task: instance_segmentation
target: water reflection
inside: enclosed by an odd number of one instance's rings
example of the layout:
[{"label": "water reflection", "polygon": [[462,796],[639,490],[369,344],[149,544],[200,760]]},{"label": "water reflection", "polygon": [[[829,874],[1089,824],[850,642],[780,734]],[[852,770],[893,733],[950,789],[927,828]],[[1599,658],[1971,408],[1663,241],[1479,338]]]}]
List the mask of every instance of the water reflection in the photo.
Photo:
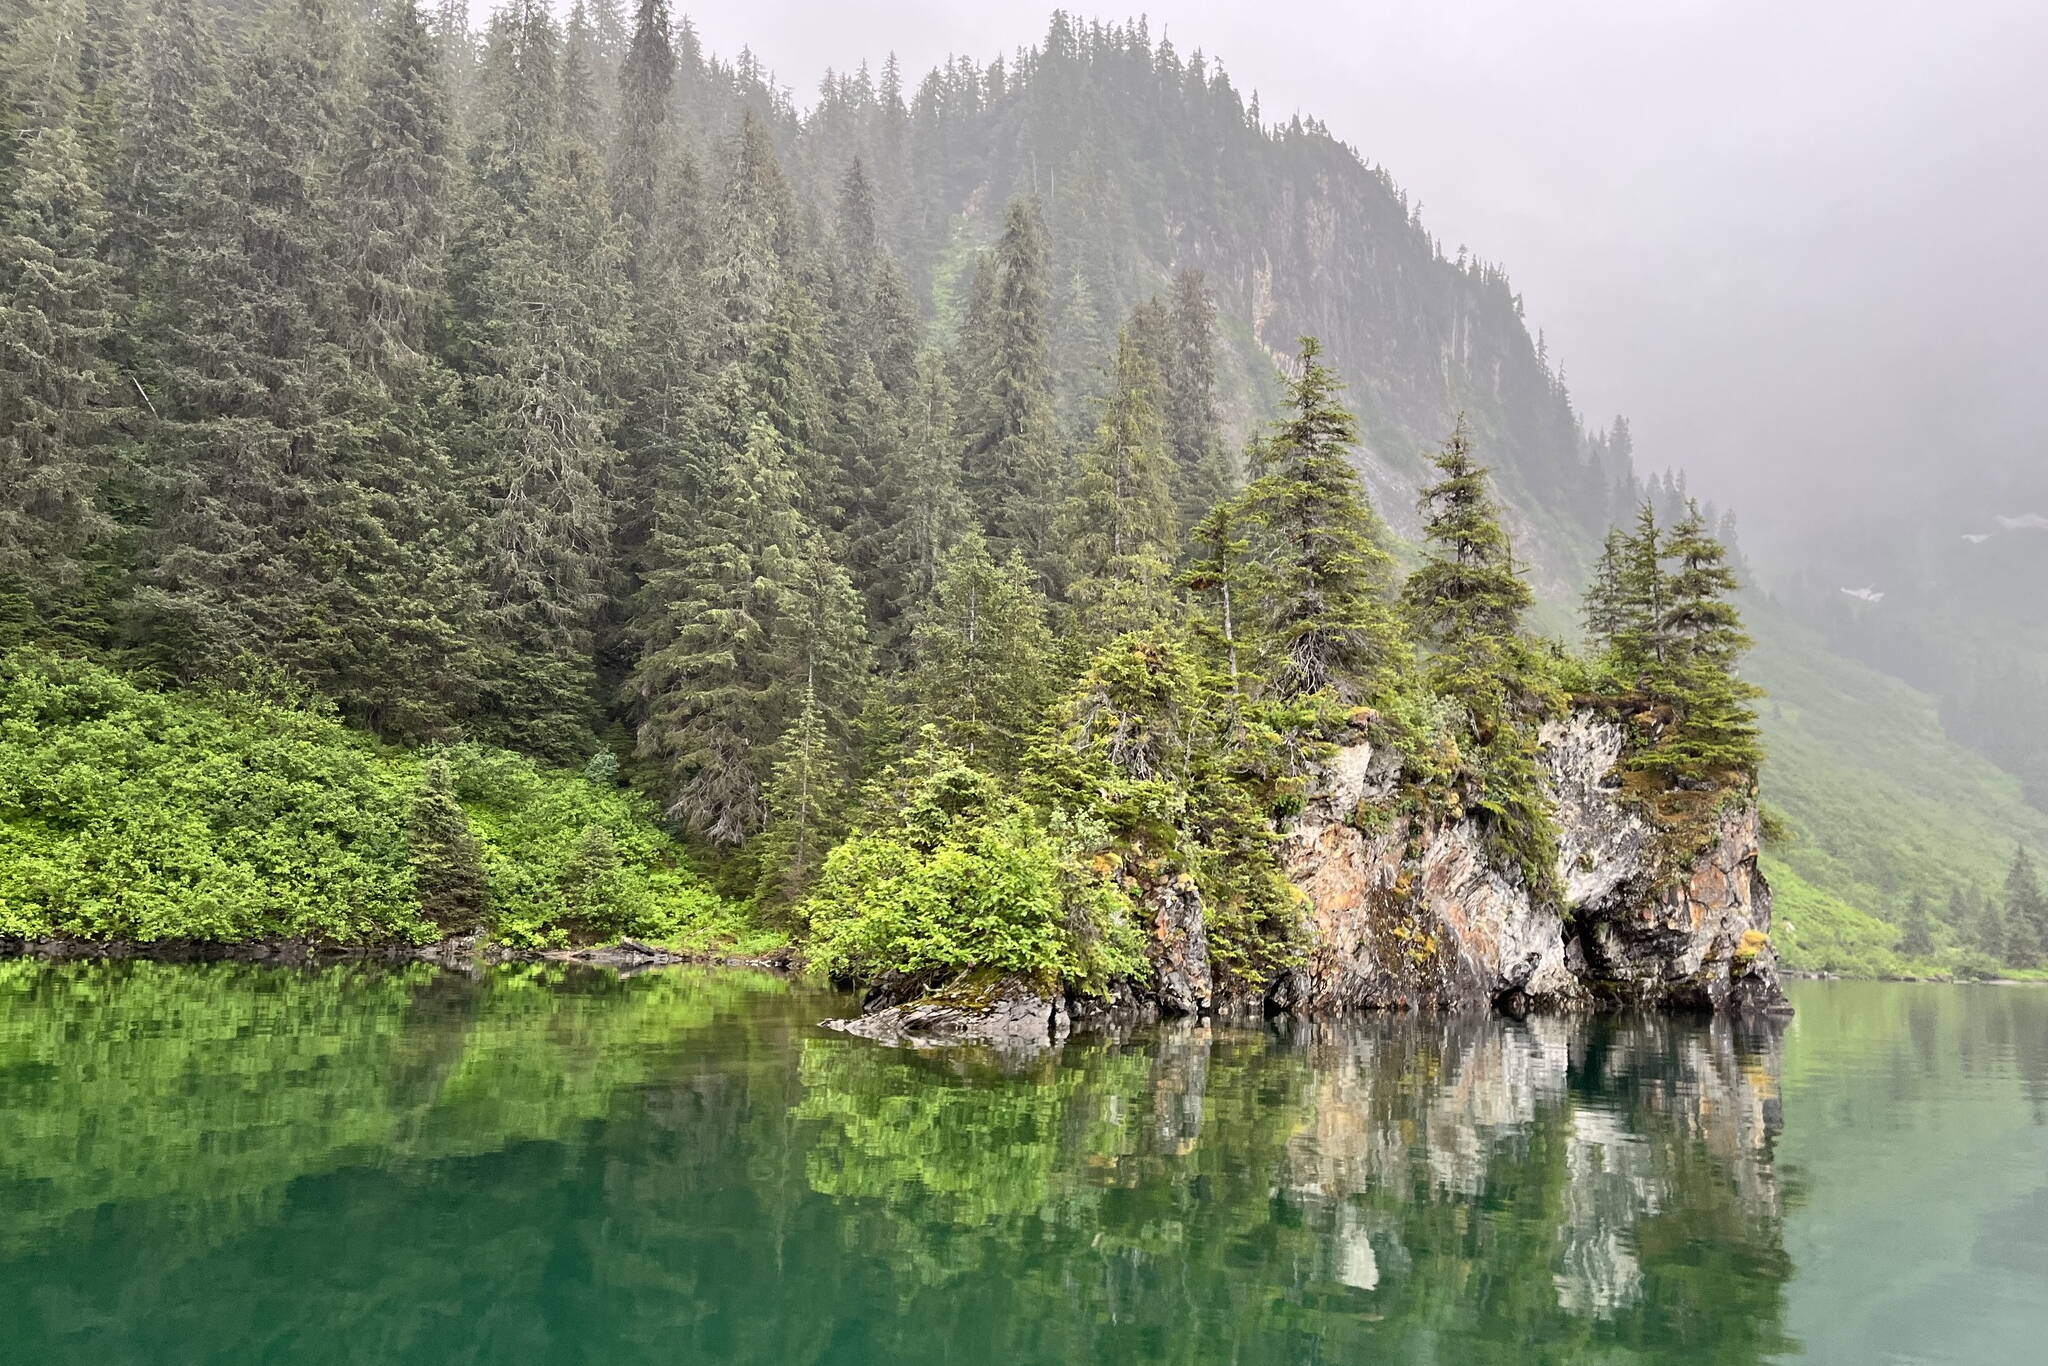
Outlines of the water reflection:
[{"label": "water reflection", "polygon": [[1785,1350],[1785,1193],[1774,1167],[1781,1038],[1717,1022],[1388,1017],[1248,1030],[1183,1027],[1124,1041],[1081,1041],[1034,1059],[891,1050],[813,1028],[837,1003],[749,975],[393,972],[0,963],[0,1330],[38,1361],[910,1362],[1757,1361]]}]

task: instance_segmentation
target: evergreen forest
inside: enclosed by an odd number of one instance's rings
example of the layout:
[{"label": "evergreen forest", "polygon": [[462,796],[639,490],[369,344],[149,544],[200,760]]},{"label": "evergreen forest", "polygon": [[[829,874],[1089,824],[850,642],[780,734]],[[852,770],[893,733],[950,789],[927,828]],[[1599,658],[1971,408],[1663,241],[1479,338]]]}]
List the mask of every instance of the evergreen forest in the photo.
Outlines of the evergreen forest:
[{"label": "evergreen forest", "polygon": [[1200,889],[1215,961],[1250,985],[1296,951],[1298,898],[1273,857],[1275,834],[1334,745],[1365,734],[1402,755],[1402,803],[1472,817],[1533,896],[1556,903],[1556,853],[1539,786],[1538,729],[1580,704],[1634,724],[1629,787],[1682,850],[1704,814],[1762,792],[1775,809],[1788,962],[1840,970],[1996,973],[2048,963],[2048,909],[2034,861],[2048,823],[1937,734],[1913,760],[1913,807],[1892,806],[1834,732],[1885,714],[1901,747],[1925,730],[1916,699],[1866,676],[1745,586],[1733,517],[1638,469],[1625,419],[1589,430],[1500,268],[1438,245],[1395,183],[1312,120],[1269,121],[1215,62],[1127,25],[1054,17],[1040,45],[912,78],[891,61],[831,75],[801,105],[749,56],[714,56],[664,0],[509,0],[477,28],[456,0],[0,0],[0,938],[419,941],[470,932],[533,949],[633,938],[744,953],[791,943],[841,979],[974,965],[1100,989],[1139,970],[1144,889],[1179,880]]}]

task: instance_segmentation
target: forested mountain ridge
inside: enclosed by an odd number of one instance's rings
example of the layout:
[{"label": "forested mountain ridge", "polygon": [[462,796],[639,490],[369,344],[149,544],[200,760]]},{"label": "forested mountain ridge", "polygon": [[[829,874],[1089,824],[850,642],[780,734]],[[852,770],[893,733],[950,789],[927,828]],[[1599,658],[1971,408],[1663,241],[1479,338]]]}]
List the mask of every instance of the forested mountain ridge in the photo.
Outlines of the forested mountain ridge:
[{"label": "forested mountain ridge", "polygon": [[[1346,377],[1372,500],[1428,568],[1453,476],[1424,462],[1455,421],[1494,471],[1517,553],[1481,525],[1457,554],[1568,597],[1600,538],[1641,497],[1624,426],[1587,436],[1498,270],[1442,255],[1391,183],[1310,122],[1267,127],[1214,67],[1129,27],[1054,21],[1042,46],[986,66],[956,62],[907,91],[894,69],[830,80],[802,113],[750,62],[710,58],[660,5],[508,6],[475,35],[460,4],[357,11],[325,0],[207,6],[199,0],[47,0],[9,10],[0,170],[11,241],[0,604],[15,637],[99,655],[155,681],[321,694],[354,724],[409,745],[475,738],[575,764],[612,757],[705,849],[728,890],[772,908],[801,904],[838,837],[887,811],[941,811],[947,832],[844,845],[838,889],[861,887],[863,854],[959,871],[1090,929],[1060,971],[1099,973],[1127,957],[1101,851],[1175,847],[1232,922],[1218,941],[1250,962],[1284,936],[1259,833],[1339,706],[1373,703],[1460,802],[1499,813],[1506,847],[1524,838],[1532,720],[1559,687],[1597,684],[1530,649],[1516,607],[1413,650],[1429,602],[1397,604],[1376,518],[1330,460],[1348,421],[1300,333],[1320,334]],[[1348,526],[1337,567],[1284,551],[1304,494]],[[1205,760],[1176,766],[1114,738],[1142,720]],[[1711,525],[1667,496],[1660,520],[1700,541]],[[453,827],[416,852],[421,877],[463,839]],[[1197,698],[1224,699],[1222,732],[1188,726]],[[1707,765],[1718,782],[1754,767],[1741,745]],[[1281,399],[1273,362],[1289,370],[1288,426],[1260,433]]]},{"label": "forested mountain ridge", "polygon": [[[1572,592],[1602,530],[1633,511],[1637,495],[1625,421],[1613,435],[1583,431],[1561,380],[1523,324],[1521,302],[1501,270],[1460,251],[1447,257],[1396,183],[1311,119],[1269,123],[1234,87],[1220,64],[1151,39],[1145,23],[1084,23],[1056,12],[1041,44],[984,65],[958,60],[907,90],[893,71],[826,77],[814,105],[800,114],[749,64],[706,64],[684,82],[727,95],[774,122],[793,165],[809,167],[818,195],[854,156],[872,170],[906,268],[944,312],[959,279],[960,248],[992,239],[1005,203],[1025,195],[1041,204],[1054,255],[1053,334],[1062,355],[1102,352],[1119,316],[1181,269],[1199,270],[1215,298],[1233,363],[1221,377],[1238,413],[1262,416],[1272,401],[1267,361],[1285,368],[1299,335],[1318,336],[1343,374],[1361,421],[1361,458],[1389,521],[1410,534],[1427,452],[1461,411],[1501,478],[1508,503],[1538,534],[1523,537],[1560,589]],[[1086,419],[1079,396],[1100,386],[1093,366],[1065,362],[1066,411]],[[706,94],[705,135],[733,116]]]}]

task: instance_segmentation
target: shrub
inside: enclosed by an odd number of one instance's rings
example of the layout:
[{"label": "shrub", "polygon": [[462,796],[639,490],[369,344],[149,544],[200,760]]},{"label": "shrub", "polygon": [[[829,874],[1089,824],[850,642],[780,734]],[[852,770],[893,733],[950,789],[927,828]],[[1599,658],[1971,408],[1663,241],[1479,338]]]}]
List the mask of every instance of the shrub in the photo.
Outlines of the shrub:
[{"label": "shrub", "polygon": [[143,941],[182,937],[223,942],[299,937],[344,943],[425,942],[453,930],[481,928],[507,943],[535,946],[622,932],[697,947],[746,936],[751,927],[700,883],[642,799],[501,751],[461,745],[427,757],[384,749],[325,714],[242,694],[154,694],[103,668],[36,651],[0,655],[0,935]]}]

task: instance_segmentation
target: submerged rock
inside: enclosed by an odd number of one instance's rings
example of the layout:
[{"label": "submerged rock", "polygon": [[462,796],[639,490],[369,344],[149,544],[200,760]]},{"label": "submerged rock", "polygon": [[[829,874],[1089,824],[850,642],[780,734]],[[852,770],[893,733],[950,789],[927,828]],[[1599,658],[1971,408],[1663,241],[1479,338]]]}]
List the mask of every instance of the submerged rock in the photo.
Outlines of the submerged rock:
[{"label": "submerged rock", "polygon": [[986,984],[959,981],[900,1002],[892,1000],[894,983],[867,998],[862,1016],[822,1021],[824,1027],[886,1043],[914,1047],[984,1044],[1001,1048],[1042,1047],[1063,1040],[1072,1029],[1066,997],[1056,993],[1048,995],[1037,984],[1013,975]]}]

